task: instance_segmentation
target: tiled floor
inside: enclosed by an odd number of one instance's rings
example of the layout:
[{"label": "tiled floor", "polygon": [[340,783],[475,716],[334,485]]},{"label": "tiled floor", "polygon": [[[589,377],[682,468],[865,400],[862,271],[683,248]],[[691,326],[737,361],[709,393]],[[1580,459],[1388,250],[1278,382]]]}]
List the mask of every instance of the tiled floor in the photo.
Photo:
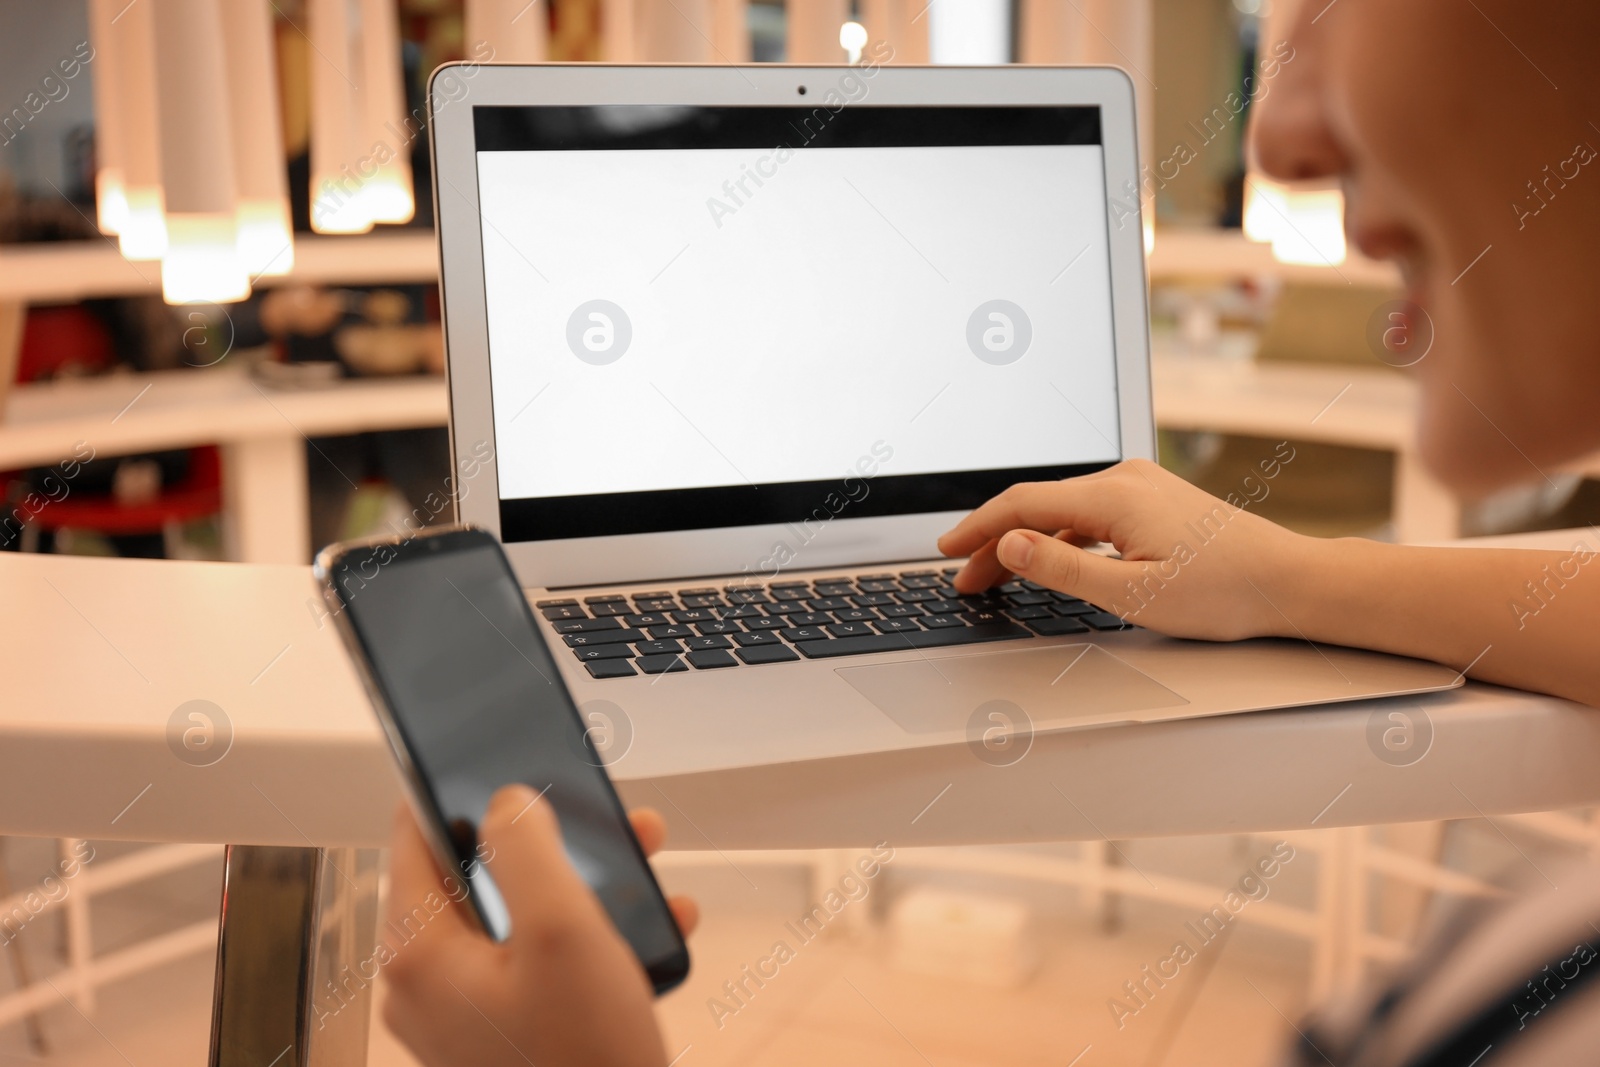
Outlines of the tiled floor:
[{"label": "tiled floor", "polygon": [[[661,1017],[678,1067],[808,1067],[820,1064],[926,1067],[973,1067],[980,1064],[1100,1067],[1269,1063],[1302,1005],[1307,955],[1302,945],[1246,926],[1215,954],[1214,971],[1191,965],[1119,1029],[1106,1003],[1145,965],[1165,956],[1188,916],[1182,909],[1129,904],[1121,932],[1108,936],[1076,903],[1072,890],[1033,891],[1043,963],[1031,980],[1016,988],[994,988],[960,980],[904,973],[891,966],[888,935],[881,921],[858,930],[833,928],[807,945],[736,1014],[716,1022],[707,1000],[784,934],[784,923],[804,909],[809,889],[803,873],[789,868],[749,868],[737,873],[712,863],[667,871],[668,886],[696,893],[708,916],[693,942],[694,972],[689,982],[660,1002]],[[45,1016],[53,1053],[43,1062],[33,1056],[17,1024],[0,1031],[0,1066],[41,1062],[62,1067],[197,1067],[205,1063],[212,960],[196,956],[104,990],[91,1022],[63,1003]],[[215,873],[207,871],[167,879],[131,897],[96,905],[97,943],[103,947],[176,912],[188,923],[215,898]],[[412,1062],[377,1023],[369,1062],[386,1067],[408,1067]],[[881,895],[855,906],[878,911],[898,887],[885,882]]]}]

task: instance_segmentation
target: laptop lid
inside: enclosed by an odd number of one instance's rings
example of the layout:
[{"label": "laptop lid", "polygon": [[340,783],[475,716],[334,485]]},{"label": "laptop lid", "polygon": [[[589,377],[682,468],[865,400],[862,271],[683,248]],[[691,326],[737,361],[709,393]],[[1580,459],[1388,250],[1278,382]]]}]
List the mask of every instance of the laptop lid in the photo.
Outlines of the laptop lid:
[{"label": "laptop lid", "polygon": [[966,511],[1015,481],[1063,478],[1155,452],[1132,85],[1119,70],[1100,68],[900,68],[867,63],[851,68],[452,64],[436,72],[429,87],[458,514],[497,533],[525,584],[545,587],[727,575],[773,578],[783,571],[930,558],[935,538]]}]

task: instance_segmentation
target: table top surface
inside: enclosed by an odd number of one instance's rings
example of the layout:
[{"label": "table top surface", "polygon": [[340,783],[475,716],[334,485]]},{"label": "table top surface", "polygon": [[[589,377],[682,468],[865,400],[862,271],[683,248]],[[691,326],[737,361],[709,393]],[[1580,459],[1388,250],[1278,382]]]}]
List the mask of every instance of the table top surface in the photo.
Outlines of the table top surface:
[{"label": "table top surface", "polygon": [[[634,749],[612,768],[626,799],[664,810],[679,848],[845,847],[885,839],[907,844],[1157,836],[1409,821],[1562,808],[1600,801],[1600,715],[1569,702],[1469,683],[1460,690],[1426,697],[1038,734],[1025,757],[1004,768],[981,761],[963,744],[871,751],[843,758],[708,767],[702,753],[711,747],[687,732]],[[287,844],[379,844],[386,838],[399,787],[376,722],[304,567],[3,555],[0,574],[14,624],[0,647],[0,672],[9,682],[0,715],[0,834]],[[1395,725],[1429,738],[1418,759],[1386,752],[1380,737]],[[1517,539],[1521,545],[1566,548],[1570,533]],[[212,731],[208,750],[182,743],[189,730]]]}]

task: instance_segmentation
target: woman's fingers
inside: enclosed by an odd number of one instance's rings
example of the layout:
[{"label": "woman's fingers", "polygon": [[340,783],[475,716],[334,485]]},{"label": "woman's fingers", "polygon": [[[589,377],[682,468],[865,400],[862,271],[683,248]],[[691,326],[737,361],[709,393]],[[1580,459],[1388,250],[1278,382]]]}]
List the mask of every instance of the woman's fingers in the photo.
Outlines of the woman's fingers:
[{"label": "woman's fingers", "polygon": [[651,856],[660,850],[666,838],[666,824],[664,819],[655,809],[645,808],[630,810],[629,817],[633,831],[646,855]]},{"label": "woman's fingers", "polygon": [[[464,889],[458,876],[448,876],[438,867],[432,851],[408,807],[402,803],[396,814],[390,863],[387,908],[390,918],[403,925],[419,905],[441,896],[456,901],[463,899]],[[457,907],[446,907],[430,924],[452,933],[475,933],[471,920]]]},{"label": "woman's fingers", "polygon": [[574,932],[602,915],[598,902],[574,869],[565,852],[560,827],[551,803],[526,785],[512,785],[498,790],[491,800],[481,826],[481,836],[486,849],[485,860],[509,912],[514,940],[520,936],[537,944],[556,931]]},{"label": "woman's fingers", "polygon": [[1013,530],[1024,529],[1049,533],[1070,528],[1080,535],[1108,541],[1113,516],[1109,513],[1114,484],[1107,481],[1075,479],[1061,482],[1018,484],[985,503],[967,516],[939,540],[938,546],[943,555],[955,557],[972,554],[988,543]]},{"label": "woman's fingers", "polygon": [[668,904],[683,938],[689,938],[697,928],[700,915],[698,905],[693,899],[686,896],[675,896],[668,899]]}]

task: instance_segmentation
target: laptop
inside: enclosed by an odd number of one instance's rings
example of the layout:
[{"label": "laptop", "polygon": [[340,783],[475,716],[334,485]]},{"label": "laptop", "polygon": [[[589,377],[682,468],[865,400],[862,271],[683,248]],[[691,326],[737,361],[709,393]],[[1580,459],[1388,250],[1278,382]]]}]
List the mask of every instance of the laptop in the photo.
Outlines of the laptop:
[{"label": "laptop", "polygon": [[704,770],[960,743],[999,763],[1040,732],[1420,693],[1461,684],[1446,667],[1353,650],[1277,640],[1221,645],[1161,638],[1074,598],[1022,581],[963,597],[950,584],[958,562],[936,557],[935,539],[971,509],[1014,482],[1066,478],[1155,453],[1133,87],[1118,69],[725,66],[460,65],[436,72],[430,95],[458,515],[501,538],[584,713],[628,735],[626,774]]}]

